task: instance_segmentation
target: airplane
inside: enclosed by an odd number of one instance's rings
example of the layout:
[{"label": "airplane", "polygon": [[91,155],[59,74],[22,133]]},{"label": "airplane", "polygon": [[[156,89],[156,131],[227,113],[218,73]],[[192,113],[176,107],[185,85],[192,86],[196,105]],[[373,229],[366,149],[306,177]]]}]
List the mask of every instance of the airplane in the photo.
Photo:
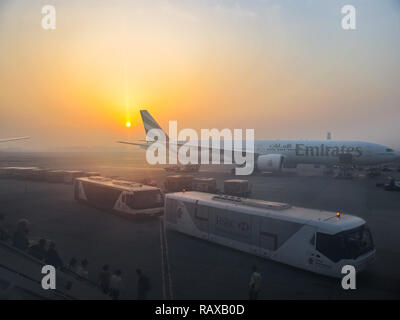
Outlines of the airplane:
[{"label": "airplane", "polygon": [[12,141],[27,139],[31,138],[29,137],[18,137],[16,138],[12,138],[0,139],[0,143],[2,143]]},{"label": "airplane", "polygon": [[[324,165],[328,167],[335,166],[355,165],[360,166],[372,166],[395,161],[400,160],[400,153],[386,146],[374,143],[359,141],[353,141],[331,140],[330,133],[327,140],[254,140],[255,172],[280,172],[284,168],[296,168],[298,164]],[[163,130],[147,110],[140,110],[141,118],[147,135],[148,131],[152,129]],[[153,142],[151,141],[144,141],[146,143],[136,142],[117,141],[120,143],[138,146],[145,149]],[[189,147],[188,142],[176,141],[175,144],[179,146],[184,144]],[[164,131],[168,143],[169,139],[167,134]],[[241,150],[232,150],[236,152],[241,152]],[[222,148],[219,152],[223,152]]]}]

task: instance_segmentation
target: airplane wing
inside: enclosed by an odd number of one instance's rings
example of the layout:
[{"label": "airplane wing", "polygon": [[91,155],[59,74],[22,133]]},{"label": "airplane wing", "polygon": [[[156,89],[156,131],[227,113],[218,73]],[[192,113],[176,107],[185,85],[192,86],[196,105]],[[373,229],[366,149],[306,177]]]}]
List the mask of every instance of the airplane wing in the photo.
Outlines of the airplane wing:
[{"label": "airplane wing", "polygon": [[[231,153],[243,153],[245,152],[244,148],[243,150],[239,150],[230,148],[223,148],[225,147],[218,148],[214,148],[211,146],[208,147],[210,153],[215,152],[220,152],[222,156],[226,150],[227,151]],[[184,145],[188,147],[198,148],[198,152],[201,152],[201,145],[196,144],[192,144],[188,141],[184,142],[181,141],[173,143],[169,143],[172,144],[178,147],[180,147]],[[145,149],[153,142],[148,141],[147,143],[130,142],[122,141],[117,141],[117,143],[132,145],[135,145]],[[249,152],[252,154],[257,155],[257,153],[255,152]],[[144,141],[146,140],[142,140],[140,141]]]},{"label": "airplane wing", "polygon": [[19,137],[15,138],[12,138],[0,139],[0,143],[12,141],[27,139],[31,138],[29,137]]},{"label": "airplane wing", "polygon": [[117,143],[132,145],[138,146],[145,149],[146,148],[149,146],[148,143],[143,143],[133,142],[121,141],[117,141]]}]

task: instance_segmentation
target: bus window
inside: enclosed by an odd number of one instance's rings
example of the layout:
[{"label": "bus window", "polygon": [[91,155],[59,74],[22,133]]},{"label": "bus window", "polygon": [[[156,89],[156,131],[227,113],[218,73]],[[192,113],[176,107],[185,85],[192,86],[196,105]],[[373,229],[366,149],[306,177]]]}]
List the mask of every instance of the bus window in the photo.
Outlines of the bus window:
[{"label": "bus window", "polygon": [[208,221],[208,207],[201,205],[197,205],[197,209],[195,211],[195,218],[202,221]]},{"label": "bus window", "polygon": [[147,190],[149,191],[144,191],[136,192],[132,194],[127,197],[127,205],[132,208],[135,209],[143,209],[161,207],[163,206],[163,198],[159,190]]},{"label": "bus window", "polygon": [[259,239],[260,243],[260,246],[265,249],[275,251],[277,250],[278,244],[277,235],[275,234],[262,231],[261,230]]},{"label": "bus window", "polygon": [[363,226],[347,231],[346,231],[333,235],[318,232],[317,235],[316,249],[335,263],[342,259],[355,259],[373,249],[374,245],[372,239],[371,234],[367,226],[363,225]]},{"label": "bus window", "polygon": [[321,253],[327,257],[334,262],[338,262],[340,260],[342,253],[342,247],[339,235],[331,235],[323,233],[318,232],[317,235],[316,249]]},{"label": "bus window", "polygon": [[363,226],[360,228],[354,229],[350,231],[345,233],[342,235],[345,249],[345,254],[346,258],[352,258],[354,259],[363,254],[373,249],[373,243],[371,234],[367,226]]}]

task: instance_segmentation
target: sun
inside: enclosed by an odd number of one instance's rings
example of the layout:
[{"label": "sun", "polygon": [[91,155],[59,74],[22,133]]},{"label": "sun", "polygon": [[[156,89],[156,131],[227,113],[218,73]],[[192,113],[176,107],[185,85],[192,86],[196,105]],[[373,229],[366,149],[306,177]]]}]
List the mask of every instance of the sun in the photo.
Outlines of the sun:
[{"label": "sun", "polygon": [[127,121],[125,125],[128,129],[129,128],[131,127],[131,122],[129,121]]}]

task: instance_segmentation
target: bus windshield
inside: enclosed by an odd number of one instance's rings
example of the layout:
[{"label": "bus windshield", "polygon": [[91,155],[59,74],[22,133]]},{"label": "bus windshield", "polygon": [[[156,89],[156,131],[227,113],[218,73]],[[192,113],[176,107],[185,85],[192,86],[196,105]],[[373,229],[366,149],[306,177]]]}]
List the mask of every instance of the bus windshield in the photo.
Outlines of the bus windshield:
[{"label": "bus windshield", "polygon": [[364,254],[374,249],[374,246],[371,234],[368,227],[365,225],[362,226],[346,231],[337,234],[331,235],[319,232],[317,234],[316,249],[335,263],[342,259],[355,259]]},{"label": "bus windshield", "polygon": [[126,200],[126,204],[133,209],[147,209],[151,208],[162,207],[163,205],[163,198],[160,191],[158,190],[150,190],[146,191],[134,192],[133,194],[127,195]]}]

